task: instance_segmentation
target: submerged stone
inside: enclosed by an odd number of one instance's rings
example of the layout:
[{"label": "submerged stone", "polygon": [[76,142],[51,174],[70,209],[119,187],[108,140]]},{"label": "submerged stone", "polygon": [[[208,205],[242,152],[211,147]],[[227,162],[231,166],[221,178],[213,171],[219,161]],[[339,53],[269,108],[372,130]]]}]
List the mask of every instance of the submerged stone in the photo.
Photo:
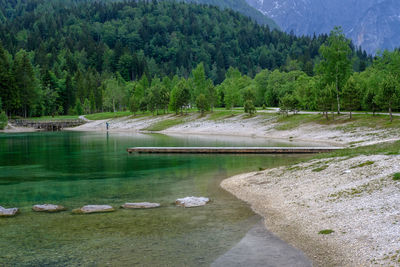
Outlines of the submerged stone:
[{"label": "submerged stone", "polygon": [[60,205],[46,204],[37,204],[39,205],[34,205],[32,208],[33,211],[40,212],[54,212],[65,211],[66,209],[66,208]]},{"label": "submerged stone", "polygon": [[203,197],[195,197],[191,196],[193,197],[187,197],[179,199],[176,200],[176,205],[181,206],[186,208],[203,206],[207,204],[210,201],[209,198]]},{"label": "submerged stone", "polygon": [[19,213],[19,209],[17,208],[12,208],[6,209],[0,206],[0,217],[10,217],[14,216]]},{"label": "submerged stone", "polygon": [[160,204],[158,203],[140,202],[142,203],[126,203],[120,207],[127,209],[144,209],[155,208],[160,207]]},{"label": "submerged stone", "polygon": [[87,205],[77,209],[75,209],[71,212],[78,214],[87,214],[94,213],[111,212],[116,210],[111,206],[107,205]]}]

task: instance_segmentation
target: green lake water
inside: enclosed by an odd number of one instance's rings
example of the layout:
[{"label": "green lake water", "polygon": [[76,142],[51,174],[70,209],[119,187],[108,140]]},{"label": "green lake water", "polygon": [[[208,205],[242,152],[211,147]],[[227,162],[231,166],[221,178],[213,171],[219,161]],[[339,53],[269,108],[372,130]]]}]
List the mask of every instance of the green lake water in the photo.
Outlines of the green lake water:
[{"label": "green lake water", "polygon": [[[128,154],[125,148],[133,146],[290,146],[295,144],[273,142],[262,139],[223,137],[147,135],[63,132],[45,133],[0,134],[0,207],[19,207],[22,213],[12,218],[0,218],[0,266],[207,266],[237,243],[260,219],[252,212],[248,206],[220,188],[219,184],[223,179],[236,174],[276,166],[296,160],[299,156],[277,155],[186,155]],[[70,210],[89,204],[107,204],[117,207],[126,202],[139,202],[144,201],[162,203],[162,208],[145,210],[120,210],[110,213],[83,215],[71,215]],[[174,199],[193,195],[209,197],[213,202],[203,207],[187,209],[174,206]],[[69,211],[53,214],[31,212],[32,205],[45,203],[59,204],[67,207]]]}]

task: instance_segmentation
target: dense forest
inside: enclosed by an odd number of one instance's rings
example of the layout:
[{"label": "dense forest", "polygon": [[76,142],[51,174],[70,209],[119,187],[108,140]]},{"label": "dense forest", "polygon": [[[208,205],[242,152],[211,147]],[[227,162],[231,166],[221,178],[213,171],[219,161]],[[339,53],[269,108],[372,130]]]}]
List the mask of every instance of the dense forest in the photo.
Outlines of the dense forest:
[{"label": "dense forest", "polygon": [[[230,108],[236,106],[247,106],[247,110],[252,111],[254,106],[291,106],[299,101],[298,109],[321,109],[321,103],[311,97],[336,80],[324,75],[330,71],[328,55],[324,55],[324,47],[328,48],[332,38],[342,36],[337,32],[330,35],[297,37],[256,23],[239,13],[210,6],[167,1],[108,1],[60,0],[49,1],[41,0],[21,0],[9,1],[1,0],[0,15],[0,95],[2,108],[10,116],[32,116],[92,113],[101,111],[122,109],[159,111],[168,109],[177,111],[189,107],[197,106],[206,111],[215,106]],[[335,85],[337,99],[352,72],[365,71],[372,63],[372,58],[343,38],[345,45],[346,73],[339,77],[340,83]],[[383,56],[375,61],[383,61],[387,57]]]},{"label": "dense forest", "polygon": [[246,0],[183,0],[186,2],[201,4],[206,4],[220,7],[224,9],[231,9],[240,13],[253,19],[258,23],[262,25],[268,25],[272,29],[279,29],[279,26],[270,18],[261,13],[260,11],[254,8],[247,3]]}]

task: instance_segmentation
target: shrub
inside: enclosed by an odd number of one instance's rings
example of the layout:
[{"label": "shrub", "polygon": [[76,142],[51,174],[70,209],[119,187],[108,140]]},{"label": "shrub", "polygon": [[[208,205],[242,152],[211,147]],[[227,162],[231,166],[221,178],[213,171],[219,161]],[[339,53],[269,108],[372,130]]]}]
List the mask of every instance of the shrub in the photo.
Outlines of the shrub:
[{"label": "shrub", "polygon": [[400,180],[400,173],[395,173],[393,176],[393,180],[396,181]]},{"label": "shrub", "polygon": [[74,112],[75,110],[75,115],[81,115],[83,114],[83,110],[82,105],[79,99],[78,99],[75,105]]},{"label": "shrub", "polygon": [[249,113],[250,115],[255,113],[256,111],[256,109],[254,105],[252,100],[247,100],[244,105],[244,109],[245,113]]},{"label": "shrub", "polygon": [[196,99],[196,105],[198,109],[201,113],[202,114],[204,114],[204,112],[209,110],[210,107],[208,102],[204,94],[200,94]]},{"label": "shrub", "polygon": [[327,229],[319,231],[318,235],[319,234],[327,235],[333,233],[334,231],[330,229]]},{"label": "shrub", "polygon": [[6,127],[8,123],[8,119],[6,114],[4,113],[6,112],[1,112],[0,115],[0,130],[2,130]]}]

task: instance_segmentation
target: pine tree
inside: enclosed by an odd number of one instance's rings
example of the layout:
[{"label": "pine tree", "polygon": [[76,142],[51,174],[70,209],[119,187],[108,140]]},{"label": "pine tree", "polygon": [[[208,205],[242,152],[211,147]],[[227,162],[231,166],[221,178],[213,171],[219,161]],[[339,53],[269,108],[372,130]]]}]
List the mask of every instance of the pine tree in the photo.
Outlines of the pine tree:
[{"label": "pine tree", "polygon": [[11,74],[10,63],[7,57],[6,52],[0,42],[0,97],[2,100],[2,109],[6,111],[6,113],[11,113],[11,111],[18,107],[19,103],[20,103],[19,99],[19,95],[18,95],[16,90],[14,90],[14,82]]},{"label": "pine tree", "polygon": [[13,75],[15,78],[15,86],[20,98],[20,106],[23,116],[26,117],[30,114],[29,113],[33,107],[34,103],[37,98],[38,94],[36,90],[36,80],[34,76],[34,71],[32,65],[28,56],[27,51],[21,50],[17,53],[13,68]]}]

